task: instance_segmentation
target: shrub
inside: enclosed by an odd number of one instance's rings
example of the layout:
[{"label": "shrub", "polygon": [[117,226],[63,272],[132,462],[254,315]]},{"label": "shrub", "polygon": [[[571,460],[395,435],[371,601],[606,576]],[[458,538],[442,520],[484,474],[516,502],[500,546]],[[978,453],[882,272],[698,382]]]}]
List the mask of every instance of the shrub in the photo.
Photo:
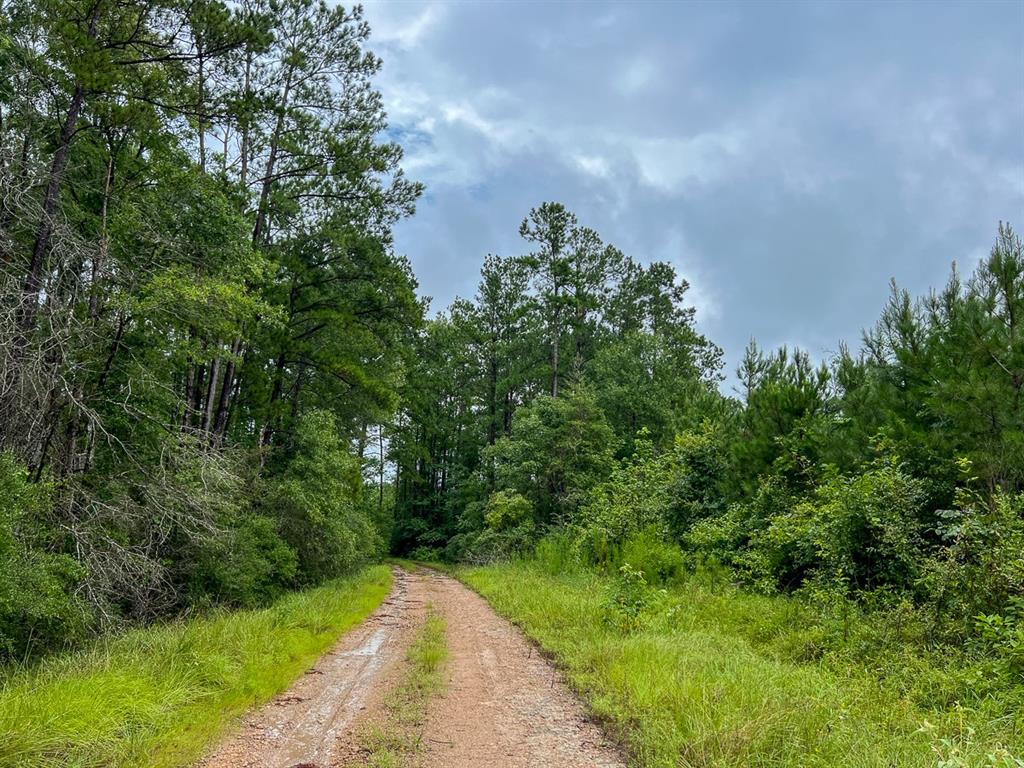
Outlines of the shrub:
[{"label": "shrub", "polygon": [[504,532],[519,528],[530,530],[534,530],[533,515],[534,511],[533,504],[526,498],[513,490],[503,490],[491,494],[484,509],[484,518],[487,525],[493,531]]},{"label": "shrub", "polygon": [[728,468],[721,427],[709,421],[698,429],[685,432],[676,437],[671,453],[667,458],[667,503],[666,516],[669,527],[676,539],[680,539],[696,524],[703,520],[721,515],[724,508],[723,482]]},{"label": "shrub", "polygon": [[198,564],[190,588],[193,602],[206,603],[214,601],[249,607],[257,606],[275,599],[294,583],[297,574],[298,560],[297,553],[279,535],[276,522],[262,515],[250,514],[238,520],[222,535],[202,548],[198,556]]},{"label": "shrub", "polygon": [[920,585],[925,597],[932,604],[935,623],[940,629],[944,626],[956,635],[970,630],[975,616],[1005,614],[1015,602],[1024,599],[1024,496],[1013,496],[1003,493],[997,494],[990,502],[968,489],[958,493],[956,509],[939,511],[940,524],[936,532],[945,546],[925,562]]},{"label": "shrub", "polygon": [[[470,529],[454,536],[445,549],[445,558],[450,560],[478,564],[502,561],[524,554],[531,550],[537,538],[537,528],[534,521],[534,505],[528,498],[513,490],[509,489],[493,492],[479,510],[476,505],[463,516],[463,524]],[[483,529],[477,529],[473,520],[480,515],[483,520]]]},{"label": "shrub", "polygon": [[[721,514],[722,501],[719,486],[726,466],[717,426],[706,424],[700,429],[679,435],[670,451],[658,455],[644,431],[636,440],[634,455],[617,466],[609,479],[596,487],[573,521],[577,532],[577,545],[583,558],[593,563],[611,567],[618,567],[627,542],[636,539],[629,547],[653,547],[654,542],[678,541],[698,522]],[[673,546],[626,558],[635,563],[653,563],[648,557],[680,559]]]},{"label": "shrub", "polygon": [[615,437],[592,394],[585,386],[570,387],[561,397],[539,396],[530,405],[518,408],[513,418],[511,434],[502,438],[485,450],[485,459],[493,462],[500,487],[514,489],[532,502],[536,521],[540,527],[559,522],[571,515],[587,500],[590,490],[608,477],[614,465]]},{"label": "shrub", "polygon": [[89,617],[84,605],[74,596],[74,590],[83,575],[79,566],[68,556],[49,553],[33,546],[30,519],[42,512],[49,500],[46,486],[29,484],[26,471],[10,454],[2,453],[0,457],[0,660],[24,655],[32,646],[39,648],[53,647],[79,638],[88,627]]},{"label": "shrub", "polygon": [[634,632],[646,624],[646,614],[658,597],[663,596],[665,591],[657,592],[648,584],[642,571],[634,568],[628,563],[624,563],[619,569],[619,575],[610,586],[604,606],[604,621],[625,632]]},{"label": "shrub", "polygon": [[559,529],[549,533],[537,542],[531,561],[534,565],[547,574],[554,575],[572,573],[579,570],[581,564],[575,552],[571,536],[563,530]]},{"label": "shrub", "polygon": [[763,556],[757,565],[767,569],[780,586],[795,589],[811,578],[838,585],[850,593],[886,586],[908,589],[913,587],[921,566],[921,531],[918,519],[922,496],[921,483],[904,472],[893,462],[852,477],[834,475],[816,488],[808,500],[798,503],[790,510],[777,510],[767,529],[753,536],[752,547]]},{"label": "shrub", "polygon": [[303,584],[318,583],[349,570],[381,552],[382,543],[363,500],[360,461],[347,450],[339,437],[333,416],[325,411],[311,411],[298,420],[283,466],[269,482],[268,492],[261,505],[264,515],[277,521],[281,537],[296,552],[298,561],[297,580]]},{"label": "shrub", "polygon": [[650,441],[637,440],[635,454],[617,466],[609,479],[593,489],[587,502],[573,518],[577,551],[585,561],[610,568],[618,566],[621,547],[626,540],[644,530],[654,531],[656,536],[664,538],[670,534],[666,515],[668,506],[667,457],[655,455]]},{"label": "shrub", "polygon": [[741,581],[764,592],[774,591],[779,586],[767,552],[762,548],[752,548],[751,543],[770,526],[777,515],[793,506],[796,502],[787,484],[780,478],[770,475],[762,479],[753,498],[746,502],[731,504],[722,515],[704,519],[695,524],[682,538],[683,546],[697,562],[712,569],[727,568]]},{"label": "shrub", "polygon": [[678,545],[668,540],[655,529],[647,529],[627,539],[621,547],[620,562],[624,564],[635,564],[649,584],[669,585],[678,581],[686,574],[686,560]]},{"label": "shrub", "polygon": [[986,642],[1005,665],[1009,674],[1020,682],[1024,682],[1024,599],[1014,599],[1006,614],[982,615],[976,617],[976,627],[981,639]]},{"label": "shrub", "polygon": [[422,562],[439,562],[446,559],[441,549],[427,546],[420,546],[413,550],[408,555],[410,560]]}]

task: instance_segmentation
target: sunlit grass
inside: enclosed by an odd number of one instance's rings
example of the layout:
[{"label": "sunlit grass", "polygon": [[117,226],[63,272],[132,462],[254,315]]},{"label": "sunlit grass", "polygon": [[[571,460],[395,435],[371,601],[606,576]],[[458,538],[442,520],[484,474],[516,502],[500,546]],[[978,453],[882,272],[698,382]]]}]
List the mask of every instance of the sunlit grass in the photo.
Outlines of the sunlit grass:
[{"label": "sunlit grass", "polygon": [[[1011,701],[990,694],[955,705],[930,708],[915,703],[915,691],[907,689],[905,670],[868,669],[839,657],[801,661],[802,645],[808,634],[807,615],[794,601],[705,588],[697,583],[679,585],[660,598],[640,630],[628,633],[604,620],[608,578],[586,573],[552,575],[523,563],[459,570],[460,576],[555,656],[598,717],[628,746],[633,764],[646,768],[788,766],[831,768],[1024,766],[1009,753],[1022,747],[1021,717]],[[944,673],[926,658],[895,655],[889,663],[909,666],[923,683]]]},{"label": "sunlit grass", "polygon": [[142,766],[157,768],[187,765],[202,754],[242,713],[281,692],[345,631],[363,621],[381,602],[390,590],[391,574],[386,566],[373,566],[352,577],[286,596],[267,609],[223,612],[133,631],[74,654],[49,658],[30,669],[9,671],[0,686],[0,766],[58,768]]}]

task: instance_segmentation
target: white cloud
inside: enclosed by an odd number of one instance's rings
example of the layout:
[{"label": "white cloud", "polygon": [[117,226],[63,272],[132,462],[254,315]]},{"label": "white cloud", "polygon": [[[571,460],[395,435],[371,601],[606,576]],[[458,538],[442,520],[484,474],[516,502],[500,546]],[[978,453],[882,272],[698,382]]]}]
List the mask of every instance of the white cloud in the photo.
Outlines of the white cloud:
[{"label": "white cloud", "polygon": [[658,71],[657,65],[650,59],[646,57],[635,58],[625,65],[614,79],[613,84],[618,91],[625,94],[633,94],[643,90],[653,84],[657,77]]},{"label": "white cloud", "polygon": [[[445,14],[444,6],[433,4],[423,7],[399,3],[375,2],[369,6],[373,19],[373,38],[374,42],[404,50],[408,50],[418,45],[426,35],[436,27]],[[410,8],[419,8],[423,9],[410,17],[406,11]]]},{"label": "white cloud", "polygon": [[687,302],[696,308],[698,324],[713,322],[721,317],[721,306],[719,298],[712,285],[712,280],[702,265],[708,263],[706,257],[695,250],[687,240],[683,232],[679,228],[673,227],[668,230],[666,243],[662,252],[655,257],[670,262],[691,287],[686,295]]},{"label": "white cloud", "polygon": [[577,167],[589,175],[603,179],[609,178],[611,174],[610,167],[606,159],[598,155],[576,154],[573,159]]},{"label": "white cloud", "polygon": [[687,138],[626,139],[638,167],[642,181],[648,185],[664,192],[675,192],[690,183],[707,184],[724,178],[735,165],[744,146],[744,135],[738,131],[729,129],[721,132],[703,133]]}]

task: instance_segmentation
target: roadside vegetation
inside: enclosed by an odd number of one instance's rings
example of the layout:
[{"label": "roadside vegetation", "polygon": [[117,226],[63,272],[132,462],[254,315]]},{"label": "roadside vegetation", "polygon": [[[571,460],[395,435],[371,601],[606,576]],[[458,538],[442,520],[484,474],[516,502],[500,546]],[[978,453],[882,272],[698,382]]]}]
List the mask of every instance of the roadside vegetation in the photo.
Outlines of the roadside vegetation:
[{"label": "roadside vegetation", "polygon": [[0,684],[0,765],[18,768],[168,768],[190,765],[245,712],[281,692],[346,631],[363,621],[382,601],[392,586],[389,568],[374,565],[353,576],[284,596],[269,607],[255,610],[220,611],[136,630],[97,641],[78,653],[51,656],[26,669],[9,669]]},{"label": "roadside vegetation", "polygon": [[698,328],[685,279],[670,262],[623,253],[559,202],[541,202],[521,220],[522,252],[484,258],[477,293],[429,319],[407,259],[393,251],[392,226],[413,212],[422,187],[401,172],[403,130],[389,130],[362,8],[318,0],[0,0],[0,760],[27,765],[174,765],[205,743],[220,721],[267,697],[383,596],[388,576],[379,568],[351,575],[384,555],[489,566],[466,577],[557,654],[599,711],[624,732],[643,764],[782,765],[802,753],[805,765],[1020,765],[1024,692],[1024,251],[1010,224],[998,224],[990,253],[919,298],[895,285],[875,325],[819,362],[803,349],[748,347],[728,391],[721,349]]},{"label": "roadside vegetation", "polygon": [[1024,255],[1019,237],[1001,224],[990,254],[965,275],[955,268],[946,286],[917,299],[897,287],[858,351],[841,344],[832,358],[817,364],[801,350],[763,351],[752,342],[737,372],[736,397],[721,394],[720,354],[696,329],[683,301],[686,287],[667,265],[637,266],[556,203],[531,210],[521,228],[531,252],[485,262],[478,294],[430,324],[418,362],[417,391],[404,400],[404,419],[392,442],[398,469],[393,544],[414,558],[473,564],[515,562],[466,572],[466,578],[557,655],[601,714],[625,735],[642,765],[865,765],[1018,766],[1024,758],[1024,410]]},{"label": "roadside vegetation", "polygon": [[624,564],[616,576],[568,568],[555,543],[544,543],[537,559],[459,570],[459,575],[555,657],[597,717],[626,745],[634,764],[642,768],[783,766],[820,767],[1020,768],[1024,745],[1024,695],[1002,683],[991,661],[953,648],[931,649],[916,643],[913,617],[881,619],[854,609],[816,605],[790,597],[753,595],[733,588],[719,574],[675,575],[649,584],[642,573]]},{"label": "roadside vegetation", "polygon": [[214,606],[250,608],[265,605],[287,591],[325,583],[379,557],[387,550],[386,495],[363,479],[380,476],[380,424],[390,421],[423,310],[408,263],[391,249],[391,225],[411,211],[421,188],[398,169],[402,150],[386,138],[383,105],[372,84],[382,62],[366,49],[370,32],[360,8],[303,0],[226,3],[218,0],[2,0],[0,29],[0,663],[40,657],[107,633]]},{"label": "roadside vegetation", "polygon": [[427,605],[427,619],[417,634],[407,653],[403,673],[397,685],[386,694],[384,719],[369,725],[362,738],[362,744],[365,760],[360,763],[371,768],[401,768],[412,765],[416,755],[423,750],[423,729],[430,699],[443,690],[445,683],[445,664],[448,654],[445,620],[434,609],[432,605]]}]

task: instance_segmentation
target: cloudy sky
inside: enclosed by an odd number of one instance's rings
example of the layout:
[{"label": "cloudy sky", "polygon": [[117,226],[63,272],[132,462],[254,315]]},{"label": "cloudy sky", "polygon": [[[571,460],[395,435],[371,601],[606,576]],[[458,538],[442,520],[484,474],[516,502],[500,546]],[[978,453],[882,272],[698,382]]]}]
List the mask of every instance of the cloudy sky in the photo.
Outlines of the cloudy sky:
[{"label": "cloudy sky", "polygon": [[428,186],[415,217],[397,228],[396,249],[408,255],[434,310],[444,309],[455,295],[472,296],[483,256],[525,252],[516,230],[528,208],[548,199],[564,202],[588,225],[635,258],[670,260],[689,282],[701,329],[725,349],[730,374],[751,336],[764,346],[798,345],[823,358],[843,339],[855,342],[880,313],[891,277],[917,293],[944,282],[953,259],[966,269],[988,251],[1000,219],[1024,225],[1024,2],[755,2],[619,3],[369,2],[366,11],[374,31],[372,46],[384,59],[381,87],[395,137],[406,147],[406,172]]}]

